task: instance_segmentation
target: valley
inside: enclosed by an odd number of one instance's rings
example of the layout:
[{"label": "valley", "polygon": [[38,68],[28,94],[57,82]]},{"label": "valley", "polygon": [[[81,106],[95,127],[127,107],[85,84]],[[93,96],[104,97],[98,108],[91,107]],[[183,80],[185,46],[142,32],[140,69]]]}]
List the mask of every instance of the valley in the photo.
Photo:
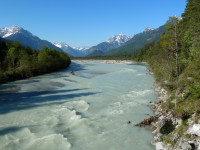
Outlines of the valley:
[{"label": "valley", "polygon": [[130,0],[124,1],[115,0],[105,1],[69,1],[65,0],[46,2],[42,1],[38,2],[30,0],[28,4],[25,0],[17,1],[12,0],[12,4],[2,0],[2,7],[0,11],[3,17],[0,29],[0,150],[6,150],[10,149],[17,150],[56,150],[108,150],[200,150],[200,144],[200,20],[200,0],[177,1],[172,0],[164,1],[134,1]]}]

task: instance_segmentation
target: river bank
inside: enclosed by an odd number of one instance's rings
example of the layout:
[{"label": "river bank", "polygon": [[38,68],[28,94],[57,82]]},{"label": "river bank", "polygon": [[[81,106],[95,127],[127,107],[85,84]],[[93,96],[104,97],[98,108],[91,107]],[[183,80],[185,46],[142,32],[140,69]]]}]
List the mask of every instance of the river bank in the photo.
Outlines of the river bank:
[{"label": "river bank", "polygon": [[[151,126],[151,130],[154,137],[153,138],[151,142],[152,145],[156,147],[156,150],[199,150],[200,148],[200,120],[197,120],[196,115],[197,114],[193,114],[192,117],[186,119],[175,117],[173,111],[172,111],[163,106],[166,105],[170,105],[169,100],[171,96],[171,94],[172,93],[168,92],[168,89],[162,86],[161,83],[155,83],[155,90],[158,94],[158,96],[155,102],[151,107],[151,108],[154,112],[154,119],[151,117],[145,121],[137,125],[141,126],[145,125],[145,123],[149,124],[150,122]],[[104,64],[137,64],[137,62],[130,61],[124,60],[126,61],[112,60],[89,60],[89,62],[96,62]],[[146,65],[146,70],[148,74],[153,75],[153,71],[149,65],[148,67],[148,64],[144,62],[139,64]],[[84,60],[75,60],[78,62],[87,62]]]},{"label": "river bank", "polygon": [[[157,150],[200,150],[200,122],[199,118],[196,117],[196,114],[194,114],[190,117],[185,119],[181,118],[175,117],[173,113],[170,109],[166,109],[166,108],[162,106],[167,104],[171,95],[170,94],[167,89],[163,87],[160,83],[155,83],[155,89],[158,94],[159,95],[154,104],[151,108],[154,112],[155,116],[155,121],[151,123],[153,132],[154,137],[151,142],[151,144],[155,146]],[[151,70],[152,69],[148,70],[152,74]]]}]

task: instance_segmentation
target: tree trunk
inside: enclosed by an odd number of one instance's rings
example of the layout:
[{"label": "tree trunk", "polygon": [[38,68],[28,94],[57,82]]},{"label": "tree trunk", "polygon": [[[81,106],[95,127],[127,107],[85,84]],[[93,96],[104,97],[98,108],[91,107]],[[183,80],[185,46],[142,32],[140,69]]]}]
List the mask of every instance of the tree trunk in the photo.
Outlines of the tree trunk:
[{"label": "tree trunk", "polygon": [[177,28],[175,24],[175,55],[176,59],[175,57],[176,61],[176,76],[180,75],[179,74],[178,69],[178,46],[177,33]]}]

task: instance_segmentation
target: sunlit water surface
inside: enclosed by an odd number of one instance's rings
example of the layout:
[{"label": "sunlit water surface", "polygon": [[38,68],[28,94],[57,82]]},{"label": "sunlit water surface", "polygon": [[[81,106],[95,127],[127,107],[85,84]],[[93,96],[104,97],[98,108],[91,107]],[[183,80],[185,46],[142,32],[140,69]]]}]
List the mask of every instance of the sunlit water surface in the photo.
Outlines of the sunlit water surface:
[{"label": "sunlit water surface", "polygon": [[[146,73],[146,66],[115,64],[103,64],[92,62],[78,62],[72,64],[69,69],[54,73],[6,84],[0,86],[0,150],[90,150],[153,150],[154,148],[150,143],[153,136],[150,132],[143,128],[133,126],[153,113],[150,109],[150,101],[154,101],[157,96],[154,90],[154,78]],[[69,72],[75,70],[75,76]],[[131,120],[131,124],[126,123]]]}]

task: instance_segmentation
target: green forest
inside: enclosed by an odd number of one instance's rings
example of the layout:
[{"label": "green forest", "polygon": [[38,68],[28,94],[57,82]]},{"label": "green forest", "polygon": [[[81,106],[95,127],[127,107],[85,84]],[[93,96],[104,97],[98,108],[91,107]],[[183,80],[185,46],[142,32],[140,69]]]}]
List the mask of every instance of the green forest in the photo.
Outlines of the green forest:
[{"label": "green forest", "polygon": [[34,50],[29,47],[30,46],[24,47],[19,43],[17,42],[8,42],[0,41],[0,83],[4,83],[10,81],[19,80],[17,79],[22,79],[34,76],[52,72],[55,71],[68,67],[71,61],[70,60],[69,56],[65,53],[51,49],[48,48],[44,46],[42,50]]},{"label": "green forest", "polygon": [[182,15],[182,19],[175,17],[171,17],[166,26],[167,32],[163,34],[158,42],[154,42],[147,45],[143,48],[137,53],[133,54],[133,59],[137,61],[145,61],[149,64],[153,71],[157,81],[167,88],[171,96],[167,102],[163,106],[168,110],[170,109],[174,114],[175,116],[184,118],[193,114],[200,114],[200,0],[188,0],[188,2],[185,11]]}]

